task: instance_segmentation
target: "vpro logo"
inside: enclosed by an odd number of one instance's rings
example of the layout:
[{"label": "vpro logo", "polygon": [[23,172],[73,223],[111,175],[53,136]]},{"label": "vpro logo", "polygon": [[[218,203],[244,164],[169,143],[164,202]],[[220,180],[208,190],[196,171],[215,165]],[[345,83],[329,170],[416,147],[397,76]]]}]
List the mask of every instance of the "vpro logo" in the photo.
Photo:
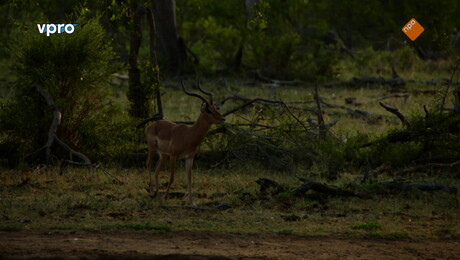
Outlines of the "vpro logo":
[{"label": "vpro logo", "polygon": [[46,36],[50,37],[50,34],[53,34],[57,32],[58,34],[63,33],[71,34],[75,31],[75,27],[79,24],[37,24],[38,30],[40,34],[46,33]]}]

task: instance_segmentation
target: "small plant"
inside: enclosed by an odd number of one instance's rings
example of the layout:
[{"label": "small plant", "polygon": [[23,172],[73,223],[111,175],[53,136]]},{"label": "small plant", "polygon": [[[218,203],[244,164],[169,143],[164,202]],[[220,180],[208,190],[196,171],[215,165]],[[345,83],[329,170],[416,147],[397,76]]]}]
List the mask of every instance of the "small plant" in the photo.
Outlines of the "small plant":
[{"label": "small plant", "polygon": [[352,226],[353,229],[360,229],[369,231],[373,231],[378,229],[381,228],[381,224],[375,221],[370,221],[362,223],[357,223]]}]

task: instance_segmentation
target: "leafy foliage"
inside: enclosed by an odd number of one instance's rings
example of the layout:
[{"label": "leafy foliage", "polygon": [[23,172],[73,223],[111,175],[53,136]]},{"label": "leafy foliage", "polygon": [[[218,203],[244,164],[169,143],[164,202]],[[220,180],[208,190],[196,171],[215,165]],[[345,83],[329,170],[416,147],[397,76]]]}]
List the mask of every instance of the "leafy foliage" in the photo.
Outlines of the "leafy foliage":
[{"label": "leafy foliage", "polygon": [[[114,64],[110,63],[114,55],[109,44],[104,38],[105,31],[97,21],[97,18],[84,23],[77,19],[79,25],[73,34],[57,34],[50,37],[28,31],[19,37],[12,47],[12,52],[15,62],[12,69],[17,76],[16,93],[13,99],[3,104],[0,127],[4,132],[2,140],[2,150],[14,146],[12,154],[22,154],[29,153],[39,148],[46,142],[47,134],[51,121],[51,113],[43,98],[37,91],[34,84],[41,84],[53,98],[57,107],[62,114],[62,119],[57,135],[74,148],[83,149],[93,146],[96,142],[90,141],[106,135],[102,130],[106,128],[107,124],[114,124],[118,109],[106,96],[110,96],[108,77],[114,70]],[[95,146],[100,149],[98,153],[104,150],[100,147],[103,143]]]}]

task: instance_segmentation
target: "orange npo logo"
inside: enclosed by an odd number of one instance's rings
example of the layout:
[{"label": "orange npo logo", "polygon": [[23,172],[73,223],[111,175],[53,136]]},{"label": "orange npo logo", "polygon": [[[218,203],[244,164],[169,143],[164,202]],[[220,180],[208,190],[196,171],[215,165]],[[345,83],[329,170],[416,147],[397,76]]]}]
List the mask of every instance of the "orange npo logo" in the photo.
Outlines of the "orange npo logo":
[{"label": "orange npo logo", "polygon": [[418,38],[420,34],[424,31],[424,29],[413,17],[402,29],[403,32],[413,41]]}]

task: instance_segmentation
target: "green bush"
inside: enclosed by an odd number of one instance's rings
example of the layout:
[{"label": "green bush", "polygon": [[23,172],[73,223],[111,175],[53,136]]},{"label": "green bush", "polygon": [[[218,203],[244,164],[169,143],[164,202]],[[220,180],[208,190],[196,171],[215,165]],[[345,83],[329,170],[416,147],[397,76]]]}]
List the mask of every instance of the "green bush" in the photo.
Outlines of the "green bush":
[{"label": "green bush", "polygon": [[[120,119],[114,119],[121,114],[121,109],[113,104],[110,99],[109,76],[116,68],[112,62],[114,55],[109,42],[104,38],[105,31],[96,19],[85,21],[77,19],[78,26],[73,34],[54,34],[49,37],[36,32],[36,27],[27,30],[11,44],[11,48],[13,63],[12,70],[16,75],[15,94],[13,98],[2,103],[2,109],[0,113],[0,152],[6,153],[10,166],[19,163],[26,156],[44,145],[48,137],[48,132],[52,118],[52,112],[41,95],[37,91],[35,84],[41,85],[53,98],[56,106],[62,114],[61,122],[57,132],[58,137],[75,149],[83,152],[90,151],[91,159],[98,160],[112,152],[107,150],[110,142],[116,142],[112,135],[108,135],[109,131],[120,126]],[[58,153],[59,149],[53,152]]]}]

